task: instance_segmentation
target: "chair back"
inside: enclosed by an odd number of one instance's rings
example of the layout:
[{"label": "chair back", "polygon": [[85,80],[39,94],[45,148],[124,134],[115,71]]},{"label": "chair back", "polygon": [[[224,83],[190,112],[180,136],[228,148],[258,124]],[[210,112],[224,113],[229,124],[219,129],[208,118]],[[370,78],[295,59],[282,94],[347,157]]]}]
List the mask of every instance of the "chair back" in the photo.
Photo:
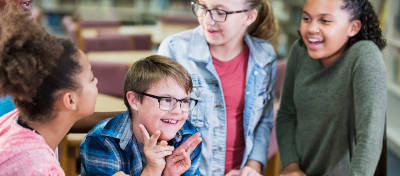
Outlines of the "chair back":
[{"label": "chair back", "polygon": [[106,62],[94,61],[90,61],[92,68],[94,76],[98,79],[98,83],[97,86],[99,93],[101,93],[105,94],[122,98],[124,97],[124,90],[125,76],[128,70],[128,64],[124,63],[114,63]]},{"label": "chair back", "polygon": [[83,38],[84,51],[87,53],[93,51],[116,51],[133,50],[133,44],[131,39],[129,36],[117,35],[111,35],[109,36],[100,36],[92,38]]}]

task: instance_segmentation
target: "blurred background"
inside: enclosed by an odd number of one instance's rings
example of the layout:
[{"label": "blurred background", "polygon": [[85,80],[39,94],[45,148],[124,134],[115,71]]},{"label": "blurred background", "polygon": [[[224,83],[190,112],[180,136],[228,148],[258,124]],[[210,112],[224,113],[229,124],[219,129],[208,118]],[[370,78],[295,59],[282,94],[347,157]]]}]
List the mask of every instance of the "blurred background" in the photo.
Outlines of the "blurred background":
[{"label": "blurred background", "polygon": [[[92,65],[95,75],[99,80],[99,95],[96,106],[96,111],[125,111],[126,107],[123,103],[123,86],[124,76],[129,66],[137,60],[156,53],[160,43],[169,35],[197,27],[199,24],[191,9],[191,3],[195,0],[35,0],[31,5],[32,15],[48,32],[71,40],[76,43],[79,48],[86,53]],[[378,175],[400,175],[400,13],[400,0],[369,0],[373,5],[380,18],[383,30],[387,40],[388,46],[383,52],[385,61],[387,65],[388,79],[387,134],[387,144],[385,142],[383,155],[385,161]],[[286,57],[292,44],[297,38],[302,15],[302,9],[305,0],[269,0],[273,7],[274,13],[280,24],[280,32],[271,42],[274,46],[279,60],[276,87],[276,104],[279,104],[279,99],[286,63]],[[80,164],[78,146],[87,131],[83,130],[69,134],[60,145],[60,163],[68,176],[78,175],[80,171]],[[280,166],[279,155],[277,151],[275,132],[271,138],[268,167],[263,174],[274,176],[279,174]]]}]

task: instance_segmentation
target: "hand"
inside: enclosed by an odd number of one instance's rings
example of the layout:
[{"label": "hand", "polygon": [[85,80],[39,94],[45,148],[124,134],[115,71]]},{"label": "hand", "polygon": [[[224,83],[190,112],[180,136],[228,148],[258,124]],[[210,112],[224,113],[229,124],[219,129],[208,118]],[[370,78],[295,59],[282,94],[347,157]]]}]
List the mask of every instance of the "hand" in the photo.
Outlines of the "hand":
[{"label": "hand", "polygon": [[191,164],[190,154],[197,146],[202,140],[203,139],[199,136],[202,135],[198,132],[186,140],[186,141],[173,151],[173,154],[167,157],[166,158],[166,167],[164,170],[163,175],[166,176],[178,176],[182,174],[188,170],[190,168]]},{"label": "hand", "polygon": [[126,174],[122,171],[116,173],[112,176],[130,176]]},{"label": "hand", "polygon": [[158,129],[150,138],[149,134],[146,129],[141,123],[139,127],[142,133],[144,142],[144,153],[146,157],[147,161],[147,164],[145,168],[142,173],[142,175],[161,175],[162,172],[166,165],[165,156],[171,155],[174,148],[173,146],[168,146],[166,141],[162,141],[158,143],[161,145],[157,145],[157,141],[161,133]]},{"label": "hand", "polygon": [[262,176],[259,172],[249,166],[246,166],[244,167],[240,170],[232,170],[225,175],[226,176]]},{"label": "hand", "polygon": [[292,163],[288,165],[283,169],[283,172],[279,175],[282,176],[306,176],[306,175],[300,168],[298,164],[299,163]]}]

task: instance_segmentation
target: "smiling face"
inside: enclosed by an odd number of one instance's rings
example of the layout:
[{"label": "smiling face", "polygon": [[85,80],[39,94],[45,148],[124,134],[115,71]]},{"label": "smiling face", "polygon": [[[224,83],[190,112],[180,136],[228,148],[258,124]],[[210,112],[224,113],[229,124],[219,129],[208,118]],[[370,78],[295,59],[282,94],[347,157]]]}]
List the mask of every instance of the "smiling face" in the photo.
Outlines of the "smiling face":
[{"label": "smiling face", "polygon": [[[160,109],[158,99],[146,96],[143,96],[142,101],[136,101],[137,107],[132,107],[132,109],[138,109],[133,111],[133,122],[134,128],[137,128],[136,125],[143,124],[151,136],[158,130],[162,131],[159,140],[169,140],[175,137],[176,133],[181,129],[185,122],[188,118],[188,112],[182,112],[180,106],[180,102],[178,102],[173,110],[169,111],[165,111]],[[185,99],[190,98],[185,89],[179,86],[176,80],[171,77],[166,77],[168,78],[163,80],[155,84],[145,93],[161,97],[173,97],[177,99]]]},{"label": "smiling face", "polygon": [[[223,45],[229,42],[236,42],[242,40],[244,35],[247,28],[254,20],[248,20],[248,12],[232,14],[228,14],[225,22],[215,22],[211,17],[208,11],[205,17],[198,17],[198,20],[202,28],[204,34],[207,41],[210,45]],[[245,0],[217,0],[219,1],[211,0],[200,0],[199,3],[204,6],[208,9],[220,9],[228,12],[232,11],[236,11],[247,10],[246,7]]]},{"label": "smiling face", "polygon": [[303,10],[303,15],[300,30],[301,35],[304,42],[307,47],[309,56],[314,59],[321,59],[320,61],[323,66],[328,65],[337,59],[342,54],[347,50],[347,42],[351,36],[356,34],[357,32],[354,27],[357,23],[356,21],[350,21],[350,16],[347,11],[341,9],[344,4],[342,0],[306,0]]},{"label": "smiling face", "polygon": [[[10,0],[10,1],[15,3],[19,5],[25,10],[28,11],[30,10],[30,4],[34,1],[32,0]],[[0,0],[0,8],[2,8],[6,5],[6,1],[8,0]]]}]

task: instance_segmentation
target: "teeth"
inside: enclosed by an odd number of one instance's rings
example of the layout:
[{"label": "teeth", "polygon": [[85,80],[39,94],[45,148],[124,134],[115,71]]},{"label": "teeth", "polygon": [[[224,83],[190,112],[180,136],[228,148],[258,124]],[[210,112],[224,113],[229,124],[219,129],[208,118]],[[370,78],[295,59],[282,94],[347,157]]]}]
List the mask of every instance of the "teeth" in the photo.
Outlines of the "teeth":
[{"label": "teeth", "polygon": [[178,122],[176,120],[172,120],[170,119],[166,120],[162,119],[163,122],[168,123],[174,124]]},{"label": "teeth", "polygon": [[321,42],[323,40],[317,39],[307,39],[311,42]]}]

